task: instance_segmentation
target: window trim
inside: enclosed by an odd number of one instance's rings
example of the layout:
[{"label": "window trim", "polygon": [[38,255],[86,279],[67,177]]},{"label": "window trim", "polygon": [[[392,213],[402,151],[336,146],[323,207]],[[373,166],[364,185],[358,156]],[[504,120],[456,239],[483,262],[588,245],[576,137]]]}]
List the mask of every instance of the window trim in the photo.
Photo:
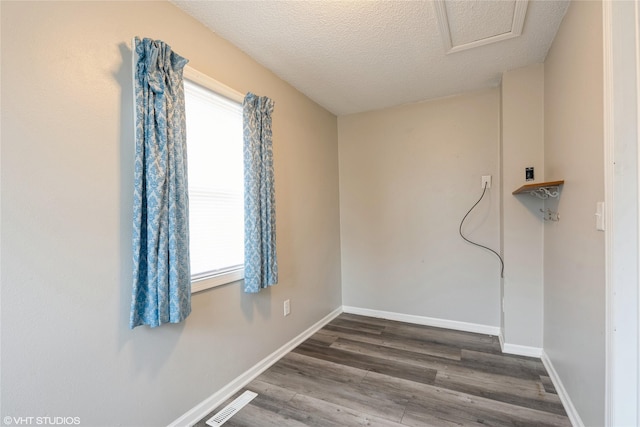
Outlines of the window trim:
[{"label": "window trim", "polygon": [[201,277],[196,277],[192,276],[191,281],[191,290],[192,294],[197,292],[231,283],[240,281],[244,279],[244,267],[236,268],[217,273],[211,273]]},{"label": "window trim", "polygon": [[[240,281],[244,279],[244,266],[236,266],[221,270],[191,276],[191,292],[192,294],[220,286]],[[241,106],[244,100],[244,95],[228,86],[189,66],[185,66],[183,73],[183,78],[190,81],[232,101],[238,102]]]},{"label": "window trim", "polygon": [[238,102],[241,106],[245,96],[241,93],[203,73],[202,73],[187,65],[184,68],[184,73],[183,75],[184,79],[189,80],[214,92],[233,101]]}]

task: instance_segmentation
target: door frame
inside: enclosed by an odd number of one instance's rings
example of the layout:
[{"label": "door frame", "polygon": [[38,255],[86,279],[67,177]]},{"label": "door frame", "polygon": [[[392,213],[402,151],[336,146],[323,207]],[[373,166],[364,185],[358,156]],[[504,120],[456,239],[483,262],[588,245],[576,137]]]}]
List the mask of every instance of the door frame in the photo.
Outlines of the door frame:
[{"label": "door frame", "polygon": [[638,0],[630,1],[618,1],[604,0],[603,4],[604,104],[605,220],[606,290],[606,324],[605,425],[611,427],[640,425],[640,294],[639,277],[640,255],[640,186],[638,138],[640,131],[640,13]]}]

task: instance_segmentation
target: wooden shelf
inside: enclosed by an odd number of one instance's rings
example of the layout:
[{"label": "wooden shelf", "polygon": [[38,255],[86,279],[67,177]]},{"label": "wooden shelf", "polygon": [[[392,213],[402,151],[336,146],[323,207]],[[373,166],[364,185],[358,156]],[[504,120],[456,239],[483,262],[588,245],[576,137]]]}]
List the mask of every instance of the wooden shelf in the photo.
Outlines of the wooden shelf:
[{"label": "wooden shelf", "polygon": [[522,194],[528,194],[545,193],[552,197],[558,197],[556,196],[550,195],[548,189],[551,188],[556,188],[564,184],[564,180],[560,180],[558,181],[553,181],[537,183],[527,184],[523,185],[512,193],[513,195]]}]

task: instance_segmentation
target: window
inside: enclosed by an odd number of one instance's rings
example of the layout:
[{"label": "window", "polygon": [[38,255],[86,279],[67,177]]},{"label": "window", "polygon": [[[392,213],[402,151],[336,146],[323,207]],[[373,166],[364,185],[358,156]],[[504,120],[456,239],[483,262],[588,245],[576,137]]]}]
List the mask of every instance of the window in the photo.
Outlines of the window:
[{"label": "window", "polygon": [[236,93],[195,70],[185,68],[185,104],[187,135],[188,173],[189,195],[190,247],[192,287],[193,292],[243,279],[244,249],[243,172],[242,95]]}]

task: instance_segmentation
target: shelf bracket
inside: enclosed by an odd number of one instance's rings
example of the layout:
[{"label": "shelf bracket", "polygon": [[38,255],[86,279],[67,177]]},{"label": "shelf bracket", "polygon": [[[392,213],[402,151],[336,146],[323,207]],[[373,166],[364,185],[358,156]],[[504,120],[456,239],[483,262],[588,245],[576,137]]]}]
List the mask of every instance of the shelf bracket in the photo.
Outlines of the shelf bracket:
[{"label": "shelf bracket", "polygon": [[559,195],[559,187],[540,187],[536,189],[531,190],[529,194],[536,197],[540,199],[557,198]]},{"label": "shelf bracket", "polygon": [[551,210],[547,208],[546,210],[540,209],[540,212],[544,213],[543,218],[546,221],[550,221],[557,222],[560,220],[559,215],[559,213]]}]

